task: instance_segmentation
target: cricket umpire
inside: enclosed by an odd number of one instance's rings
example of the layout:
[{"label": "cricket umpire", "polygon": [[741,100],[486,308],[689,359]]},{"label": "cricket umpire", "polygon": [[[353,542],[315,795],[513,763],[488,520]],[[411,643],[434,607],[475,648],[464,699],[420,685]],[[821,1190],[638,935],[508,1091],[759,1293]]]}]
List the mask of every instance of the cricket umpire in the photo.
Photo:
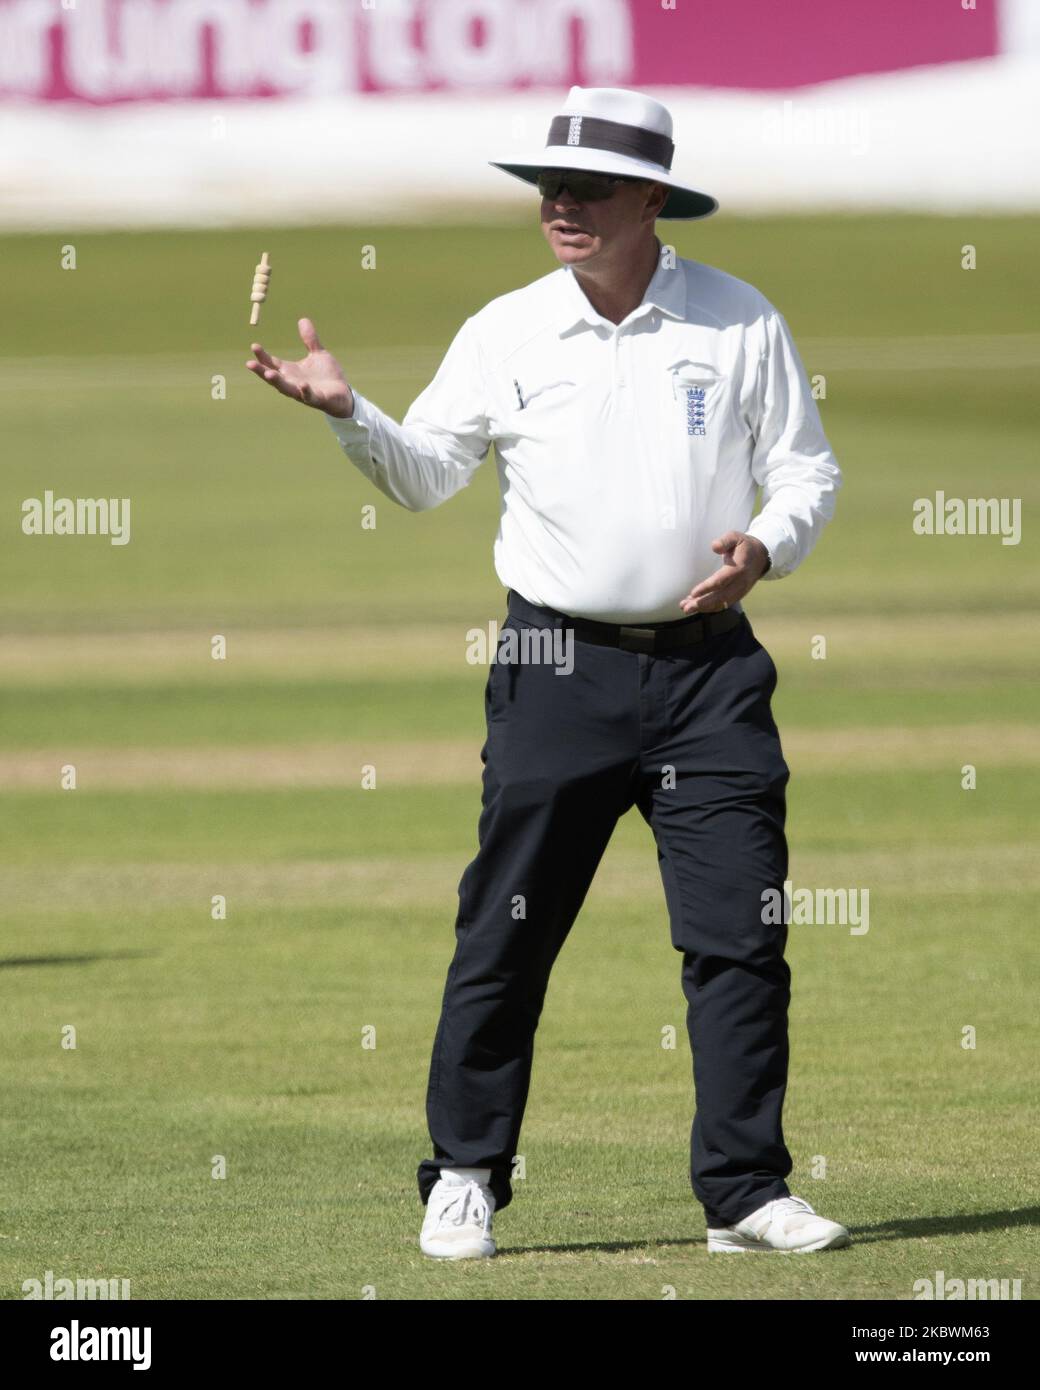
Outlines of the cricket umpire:
[{"label": "cricket umpire", "polygon": [[[493,1256],[492,1215],[508,1205],[538,1026],[552,966],[575,920],[618,818],[636,805],[654,832],[674,948],[680,953],[697,1103],[691,1134],[690,1183],[705,1212],[709,1250],[817,1251],[848,1244],[849,1232],[788,1191],[792,1160],[781,1129],[789,1059],[787,925],[763,922],[763,905],[786,880],[785,795],[788,773],[770,706],[777,671],[740,605],[757,580],[787,577],[809,553],[832,514],[841,477],[785,319],[755,288],[721,271],[677,255],[656,237],[656,218],[706,218],[718,203],[672,175],[672,119],[664,105],[636,91],[574,88],[529,160],[492,162],[540,191],[542,230],[560,268],[489,303],[461,326],[434,379],[398,424],[353,388],[306,318],[299,322],[307,357],[283,362],[254,343],[250,370],[283,393],[324,412],[347,457],[383,494],[412,511],[437,507],[465,486],[494,443],[502,501],[494,567],[509,596],[499,654],[510,636],[550,634],[571,643],[571,660],[494,661],[485,690],[486,733],[478,851],[460,881],[456,936],[430,1068],[426,1110],[434,1155],[420,1163],[417,1180],[426,1211],[419,1245],[433,1258]],[[528,652],[558,651],[557,641],[525,644]]]}]

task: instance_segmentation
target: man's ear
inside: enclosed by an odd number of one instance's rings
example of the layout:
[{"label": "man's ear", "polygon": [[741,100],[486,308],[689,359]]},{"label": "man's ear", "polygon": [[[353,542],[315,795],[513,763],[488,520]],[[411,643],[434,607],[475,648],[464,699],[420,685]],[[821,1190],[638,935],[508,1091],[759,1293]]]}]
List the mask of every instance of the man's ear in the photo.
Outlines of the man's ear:
[{"label": "man's ear", "polygon": [[651,184],[647,199],[646,206],[648,212],[652,213],[654,219],[658,216],[666,201],[670,191],[667,185],[655,182]]}]

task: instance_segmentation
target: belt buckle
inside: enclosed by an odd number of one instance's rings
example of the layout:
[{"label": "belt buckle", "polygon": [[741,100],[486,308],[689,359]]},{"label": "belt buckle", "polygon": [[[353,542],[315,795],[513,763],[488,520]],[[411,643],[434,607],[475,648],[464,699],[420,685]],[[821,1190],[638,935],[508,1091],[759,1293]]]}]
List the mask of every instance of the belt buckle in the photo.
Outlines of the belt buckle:
[{"label": "belt buckle", "polygon": [[626,626],[622,625],[619,631],[618,645],[620,649],[637,653],[652,654],[656,648],[656,631],[652,629]]}]

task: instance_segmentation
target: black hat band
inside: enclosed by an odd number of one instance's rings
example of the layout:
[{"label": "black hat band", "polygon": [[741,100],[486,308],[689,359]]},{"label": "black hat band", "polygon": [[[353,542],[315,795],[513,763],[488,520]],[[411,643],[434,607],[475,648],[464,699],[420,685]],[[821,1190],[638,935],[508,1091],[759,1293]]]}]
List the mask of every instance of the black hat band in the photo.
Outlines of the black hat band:
[{"label": "black hat band", "polygon": [[591,148],[650,161],[670,171],[674,145],[670,137],[641,128],[595,117],[578,115],[562,115],[554,118],[550,126],[547,145]]}]

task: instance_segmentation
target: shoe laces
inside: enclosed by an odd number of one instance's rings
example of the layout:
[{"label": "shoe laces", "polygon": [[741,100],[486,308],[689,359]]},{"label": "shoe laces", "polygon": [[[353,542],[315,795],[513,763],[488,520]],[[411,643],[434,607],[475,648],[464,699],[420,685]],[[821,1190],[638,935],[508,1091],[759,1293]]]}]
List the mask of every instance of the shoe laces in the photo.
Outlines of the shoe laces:
[{"label": "shoe laces", "polygon": [[775,1200],[772,1205],[771,1217],[778,1215],[797,1214],[808,1213],[816,1216],[815,1211],[806,1200],[793,1196],[789,1196],[784,1198]]},{"label": "shoe laces", "polygon": [[488,1205],[479,1183],[472,1180],[465,1184],[449,1190],[451,1194],[445,1201],[439,1213],[439,1224],[447,1224],[459,1227],[469,1224],[479,1225],[483,1230],[487,1229],[490,1214]]}]

